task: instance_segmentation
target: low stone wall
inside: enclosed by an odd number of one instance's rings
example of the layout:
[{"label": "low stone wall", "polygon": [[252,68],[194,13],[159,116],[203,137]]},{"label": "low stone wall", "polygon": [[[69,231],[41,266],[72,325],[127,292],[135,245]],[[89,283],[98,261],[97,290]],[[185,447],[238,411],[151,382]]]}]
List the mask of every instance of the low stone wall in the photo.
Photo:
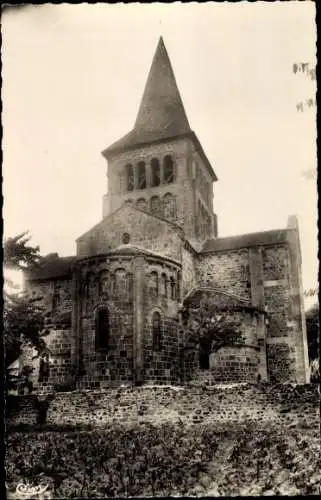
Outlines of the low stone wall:
[{"label": "low stone wall", "polygon": [[[282,420],[287,419],[287,414],[295,412],[297,416],[319,412],[319,388],[315,385],[274,385],[262,384],[258,385],[240,384],[222,386],[212,385],[199,380],[184,387],[160,386],[126,387],[102,391],[90,391],[59,393],[49,396],[46,423],[57,425],[76,425],[107,426],[121,423],[130,425],[141,422],[160,424],[166,422],[183,422],[185,426],[202,423]],[[39,412],[39,402],[46,396],[25,395],[27,396],[11,396],[7,401],[6,422],[11,425],[24,424],[36,425]]]}]

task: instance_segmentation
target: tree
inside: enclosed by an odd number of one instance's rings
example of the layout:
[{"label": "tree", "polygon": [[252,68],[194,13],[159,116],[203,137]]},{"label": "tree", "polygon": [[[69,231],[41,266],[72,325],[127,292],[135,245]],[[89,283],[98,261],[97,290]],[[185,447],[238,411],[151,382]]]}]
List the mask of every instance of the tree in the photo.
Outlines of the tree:
[{"label": "tree", "polygon": [[309,357],[310,361],[315,360],[313,359],[318,359],[319,355],[319,304],[314,304],[306,313],[306,320],[307,336]]},{"label": "tree", "polygon": [[315,303],[306,313],[306,325],[307,331],[308,351],[311,370],[311,382],[317,382],[320,380],[319,367],[319,336],[320,332],[319,323],[319,304]]},{"label": "tree", "polygon": [[27,244],[30,240],[31,237],[29,236],[28,232],[24,232],[16,236],[8,238],[4,242],[4,267],[10,269],[27,270],[33,268],[38,265],[41,261],[41,257],[39,253],[39,246],[33,247]]},{"label": "tree", "polygon": [[[43,337],[48,333],[44,321],[44,311],[38,300],[30,298],[25,291],[16,289],[8,278],[5,277],[3,322],[4,332],[5,366],[9,386],[13,378],[8,370],[11,364],[18,359],[21,353],[22,346],[26,344],[34,347],[39,355],[47,352],[46,344]],[[34,247],[29,245],[30,237],[27,232],[15,236],[4,241],[4,269],[25,271],[35,269],[40,263],[42,259],[39,253],[39,247]],[[27,379],[30,374],[30,369],[24,366],[20,377]]]},{"label": "tree", "polygon": [[211,353],[214,353],[224,347],[241,346],[244,342],[241,328],[242,322],[238,314],[242,308],[237,306],[224,307],[217,305],[208,297],[202,299],[196,307],[190,304],[186,304],[180,311],[185,340],[183,350],[197,347],[199,349],[200,363],[207,363]]},{"label": "tree", "polygon": [[[298,63],[293,63],[293,73],[296,75],[303,75],[307,77],[312,81],[316,81],[316,70],[315,66],[307,62],[302,62]],[[307,108],[311,108],[316,106],[316,99],[311,96],[304,100],[306,101],[301,101],[297,103],[296,108],[298,112],[303,112]]]},{"label": "tree", "polygon": [[[293,73],[298,76],[304,77],[308,79],[314,83],[316,79],[316,68],[313,64],[306,62],[293,63]],[[313,95],[310,95],[296,104],[296,108],[297,112],[304,112],[309,109],[314,109],[317,105],[315,94],[316,90],[314,84],[313,89]],[[317,176],[317,170],[315,166],[313,166],[302,171],[302,175],[308,180],[316,180]]]}]

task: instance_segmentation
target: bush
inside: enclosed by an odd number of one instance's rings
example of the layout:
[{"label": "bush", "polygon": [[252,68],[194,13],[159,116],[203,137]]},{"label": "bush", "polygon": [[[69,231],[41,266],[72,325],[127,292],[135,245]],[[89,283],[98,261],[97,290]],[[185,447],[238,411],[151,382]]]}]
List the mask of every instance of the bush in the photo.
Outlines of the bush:
[{"label": "bush", "polygon": [[28,434],[28,440],[23,433],[14,433],[7,437],[7,483],[14,485],[23,478],[43,473],[55,483],[55,497],[82,498],[128,496],[210,495],[216,492],[221,496],[238,495],[260,495],[272,489],[272,494],[318,494],[321,468],[318,435],[318,424],[312,429],[311,422],[304,426],[290,420],[288,426],[270,423],[263,425],[229,425],[219,431],[211,426],[201,425],[191,428],[176,424],[165,424],[157,427],[147,423],[128,428],[121,426],[100,430],[69,432],[36,432]]},{"label": "bush", "polygon": [[319,383],[320,381],[320,372],[319,359],[315,359],[311,362],[310,366],[311,372],[311,382],[314,383]]}]

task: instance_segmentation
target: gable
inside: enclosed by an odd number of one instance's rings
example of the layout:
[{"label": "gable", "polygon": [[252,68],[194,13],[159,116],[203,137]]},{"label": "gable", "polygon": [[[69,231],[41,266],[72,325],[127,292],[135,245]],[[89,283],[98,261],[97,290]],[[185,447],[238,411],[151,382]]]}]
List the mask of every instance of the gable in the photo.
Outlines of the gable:
[{"label": "gable", "polygon": [[154,252],[162,256],[181,261],[182,231],[179,227],[174,224],[154,216],[146,212],[140,210],[129,204],[125,204],[116,211],[77,239],[77,258],[83,258],[106,253],[116,248],[124,243],[123,239],[125,234],[129,235],[129,243]]}]

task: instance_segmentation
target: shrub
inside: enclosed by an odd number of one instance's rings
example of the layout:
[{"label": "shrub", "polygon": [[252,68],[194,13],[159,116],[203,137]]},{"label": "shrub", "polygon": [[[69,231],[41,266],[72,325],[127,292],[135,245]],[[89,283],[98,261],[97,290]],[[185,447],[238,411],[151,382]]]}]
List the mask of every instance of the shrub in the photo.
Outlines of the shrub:
[{"label": "shrub", "polygon": [[220,496],[239,495],[260,495],[272,489],[272,494],[317,494],[321,468],[318,435],[318,423],[314,429],[311,423],[305,427],[296,422],[290,421],[290,425],[276,423],[231,425],[219,430],[210,425],[199,425],[192,428],[168,423],[157,427],[146,423],[134,427],[116,426],[99,430],[28,433],[28,440],[23,433],[15,433],[8,436],[7,471],[7,482],[14,485],[23,478],[42,473],[53,479],[55,486],[55,497],[82,498],[128,496],[210,495],[215,490]]}]

